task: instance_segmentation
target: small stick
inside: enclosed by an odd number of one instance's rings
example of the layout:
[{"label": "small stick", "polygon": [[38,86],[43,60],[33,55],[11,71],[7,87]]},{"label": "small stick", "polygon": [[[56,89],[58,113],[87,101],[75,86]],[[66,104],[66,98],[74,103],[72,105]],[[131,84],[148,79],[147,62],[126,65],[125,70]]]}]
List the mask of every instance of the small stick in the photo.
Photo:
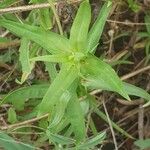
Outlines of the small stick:
[{"label": "small stick", "polygon": [[139,139],[143,139],[144,137],[143,132],[144,134],[144,107],[143,109],[142,105],[139,106],[138,119],[138,131]]},{"label": "small stick", "polygon": [[49,114],[45,114],[45,115],[39,117],[33,118],[32,119],[21,122],[14,124],[6,126],[0,127],[1,130],[5,130],[13,128],[27,124],[29,124],[37,121],[47,117],[49,116]]},{"label": "small stick", "polygon": [[118,149],[117,143],[114,131],[112,125],[108,112],[104,101],[103,99],[102,101],[105,113],[107,117],[107,118],[110,128],[112,135],[114,143],[115,149],[115,150],[119,150]]},{"label": "small stick", "polygon": [[120,24],[122,24],[127,26],[134,25],[132,26],[136,25],[141,26],[150,25],[150,23],[143,23],[135,22],[137,23],[126,21],[116,21],[108,19],[107,18],[107,22],[115,23]]},{"label": "small stick", "polygon": [[12,7],[0,9],[0,14],[10,13],[21,12],[32,10],[37,9],[43,8],[47,8],[51,6],[50,5],[49,3],[44,3],[40,4],[28,5],[16,7]]},{"label": "small stick", "polygon": [[120,98],[116,99],[117,101],[118,102],[123,105],[129,106],[133,106],[140,105],[144,103],[144,100],[143,99],[130,101],[126,101],[122,99],[118,99]]},{"label": "small stick", "polygon": [[121,80],[125,80],[130,78],[140,73],[150,69],[150,65],[147,66],[142,68],[130,73],[125,75],[121,77]]},{"label": "small stick", "polygon": [[[50,6],[50,4],[48,3],[43,3],[39,4],[27,5],[16,7],[12,7],[0,9],[0,14],[10,13],[21,12],[32,10],[36,9],[49,8]],[[82,0],[73,0],[75,1],[71,1],[71,3],[77,3],[81,1]],[[55,1],[54,5],[58,4],[56,2]]]}]

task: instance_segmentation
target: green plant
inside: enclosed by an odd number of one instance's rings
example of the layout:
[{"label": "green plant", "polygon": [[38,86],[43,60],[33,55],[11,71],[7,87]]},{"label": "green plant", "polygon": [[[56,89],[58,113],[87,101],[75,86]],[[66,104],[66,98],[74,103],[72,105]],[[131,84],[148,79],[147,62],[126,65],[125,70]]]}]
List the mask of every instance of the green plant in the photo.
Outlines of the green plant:
[{"label": "green plant", "polygon": [[150,57],[150,15],[147,14],[144,19],[145,19],[146,28],[147,32],[139,32],[138,34],[141,39],[146,39],[146,45],[145,43],[146,47],[145,45],[145,51],[146,57],[145,64],[149,63]]},{"label": "green plant", "polygon": [[150,139],[146,139],[144,140],[138,140],[133,143],[142,150],[150,148]]},{"label": "green plant", "polygon": [[128,0],[127,3],[128,1],[129,8],[131,8],[134,12],[138,12],[140,9],[140,5],[134,0]]},{"label": "green plant", "polygon": [[0,132],[0,148],[4,148],[6,150],[11,150],[9,149],[14,150],[33,150],[37,148],[32,146],[28,144],[27,144],[17,141],[16,141],[11,137],[6,134],[7,133]]},{"label": "green plant", "polygon": [[[65,148],[70,149],[74,146],[78,149],[88,149],[102,142],[105,138],[105,132],[101,133],[96,133],[95,137],[90,139],[86,139],[87,136],[85,120],[88,112],[92,109],[98,110],[95,101],[89,95],[89,89],[99,89],[116,92],[128,100],[130,100],[129,95],[134,95],[139,96],[149,101],[150,99],[150,95],[145,91],[139,88],[121,81],[113,69],[113,68],[102,60],[93,55],[95,51],[102,33],[106,20],[113,4],[109,1],[104,4],[95,22],[89,30],[91,18],[91,10],[89,2],[86,0],[81,3],[71,29],[69,38],[50,31],[46,31],[42,28],[25,23],[21,23],[9,20],[2,16],[0,20],[0,25],[6,28],[13,33],[22,38],[20,50],[20,60],[22,67],[23,74],[20,83],[22,84],[27,78],[33,68],[36,61],[42,61],[46,64],[49,74],[53,77],[51,84],[44,84],[34,85],[16,90],[9,94],[2,100],[1,104],[8,102],[13,104],[16,110],[24,109],[26,99],[37,98],[42,98],[42,101],[38,101],[32,113],[32,116],[41,116],[47,113],[49,114],[48,120],[48,125],[44,131],[46,134],[46,139],[48,139],[55,144],[56,147],[61,149],[65,144]],[[113,122],[114,128],[129,137],[132,137],[122,130]],[[99,111],[94,111],[100,116],[106,121],[106,116]],[[58,74],[54,63],[59,63],[60,70]],[[43,48],[42,51],[44,55],[40,55],[39,45]],[[58,135],[63,133],[64,136]],[[80,97],[84,98],[80,101]],[[35,42],[34,45],[31,41]]]}]

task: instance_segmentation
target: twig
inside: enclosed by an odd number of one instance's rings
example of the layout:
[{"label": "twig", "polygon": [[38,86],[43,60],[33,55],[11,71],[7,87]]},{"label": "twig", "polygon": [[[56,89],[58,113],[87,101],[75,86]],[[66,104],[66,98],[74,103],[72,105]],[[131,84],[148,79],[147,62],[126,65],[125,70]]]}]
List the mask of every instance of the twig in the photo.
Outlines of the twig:
[{"label": "twig", "polygon": [[43,8],[47,8],[51,6],[50,5],[49,3],[44,3],[40,4],[28,5],[16,7],[12,7],[0,9],[0,14],[10,13],[21,12],[32,10],[37,9]]},{"label": "twig", "polygon": [[115,149],[115,150],[119,150],[118,149],[117,143],[115,135],[111,122],[107,109],[105,103],[103,99],[102,101],[105,113],[107,117],[107,118],[110,128],[112,135],[114,143]]},{"label": "twig", "polygon": [[121,80],[125,80],[130,78],[140,73],[150,69],[150,65],[147,66],[142,68],[130,73],[125,75],[121,77]]},{"label": "twig", "polygon": [[130,101],[126,101],[122,99],[118,99],[120,98],[116,99],[117,101],[118,102],[123,105],[129,106],[133,106],[140,105],[144,103],[144,100],[142,99]]},{"label": "twig", "polygon": [[108,19],[107,18],[107,22],[115,23],[120,24],[121,24],[129,26],[134,25],[132,26],[137,25],[143,26],[146,25],[150,25],[150,23],[140,23],[136,22],[135,24],[135,22],[123,21],[116,21]]},{"label": "twig", "polygon": [[139,106],[138,119],[138,129],[139,139],[143,139],[144,137],[143,132],[144,134],[144,126],[143,128],[144,124],[144,107],[143,109],[142,105]]},{"label": "twig", "polygon": [[47,117],[50,115],[48,114],[46,114],[40,117],[32,118],[32,119],[21,122],[14,124],[8,126],[0,127],[1,130],[5,130],[13,128],[27,124],[29,124],[37,121]]},{"label": "twig", "polygon": [[[27,5],[16,7],[12,7],[0,9],[0,14],[10,13],[21,12],[32,10],[36,9],[49,8],[50,6],[50,4],[48,3],[41,3],[41,4]],[[72,1],[72,3],[76,3],[82,1],[80,0],[76,0]],[[54,3],[55,6],[57,3]]]}]

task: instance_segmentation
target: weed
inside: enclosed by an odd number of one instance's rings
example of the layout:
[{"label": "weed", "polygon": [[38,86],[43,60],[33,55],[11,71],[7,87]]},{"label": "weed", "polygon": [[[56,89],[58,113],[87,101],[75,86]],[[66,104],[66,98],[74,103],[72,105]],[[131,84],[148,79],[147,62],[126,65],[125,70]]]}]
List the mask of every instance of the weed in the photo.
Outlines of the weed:
[{"label": "weed", "polygon": [[[98,109],[94,99],[94,97],[89,96],[89,91],[92,89],[98,89],[116,92],[127,100],[131,100],[128,95],[133,95],[141,97],[149,101],[150,99],[150,95],[145,91],[135,86],[128,83],[122,82],[112,67],[94,55],[107,18],[112,7],[112,3],[109,1],[104,4],[95,22],[90,29],[91,13],[91,8],[89,2],[85,0],[80,5],[70,31],[70,37],[68,38],[62,35],[63,34],[58,19],[58,23],[61,35],[48,30],[49,28],[49,22],[45,21],[42,21],[41,28],[35,25],[31,25],[25,21],[19,22],[10,20],[5,16],[1,17],[0,21],[0,25],[21,38],[20,55],[20,62],[22,66],[23,75],[22,76],[21,81],[16,81],[22,85],[26,80],[34,67],[36,61],[44,61],[52,81],[51,84],[36,84],[16,90],[7,95],[3,99],[1,103],[12,103],[16,110],[16,111],[24,109],[27,100],[36,99],[42,99],[42,101],[38,101],[30,115],[40,117],[48,113],[48,118],[45,120],[49,122],[44,129],[45,136],[45,140],[49,139],[55,145],[56,149],[62,149],[64,148],[69,149],[73,148],[80,149],[89,149],[94,147],[98,144],[101,144],[106,137],[106,132],[96,133],[95,137],[87,138],[86,123],[87,113],[93,109],[95,113],[99,115],[103,119],[107,122],[107,117]],[[13,108],[9,114],[9,121],[14,123],[17,119]],[[120,128],[113,122],[112,123],[113,127],[126,136],[132,138],[130,135]],[[60,69],[58,74],[55,65],[57,63]],[[46,15],[48,11],[39,11]],[[42,48],[42,56],[39,48],[39,44]],[[83,98],[81,102],[80,97]]]}]

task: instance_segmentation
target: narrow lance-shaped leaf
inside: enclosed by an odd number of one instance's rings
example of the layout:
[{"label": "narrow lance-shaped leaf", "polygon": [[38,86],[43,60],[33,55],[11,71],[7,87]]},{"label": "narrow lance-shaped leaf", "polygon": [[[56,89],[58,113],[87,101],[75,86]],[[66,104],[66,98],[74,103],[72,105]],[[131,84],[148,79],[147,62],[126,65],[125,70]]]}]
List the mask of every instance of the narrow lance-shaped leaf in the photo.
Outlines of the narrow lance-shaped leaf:
[{"label": "narrow lance-shaped leaf", "polygon": [[146,107],[150,105],[150,94],[148,93],[144,90],[140,88],[135,86],[128,83],[124,83],[126,82],[123,83],[126,91],[129,95],[132,95],[140,97],[148,101],[147,103],[142,106],[145,107]]},{"label": "narrow lance-shaped leaf", "polygon": [[[52,82],[56,77],[57,75],[56,63],[48,62],[44,62],[45,64],[45,71],[48,71],[49,76]],[[44,55],[49,53],[47,51],[43,51],[42,55],[43,53]]]},{"label": "narrow lance-shaped leaf", "polygon": [[69,60],[67,56],[63,54],[57,54],[55,55],[47,55],[34,57],[29,60],[32,61],[41,61],[54,62],[67,62]]},{"label": "narrow lance-shaped leaf", "polygon": [[48,89],[49,85],[50,84],[43,84],[39,85],[34,85],[26,87],[21,88],[13,91],[8,94],[7,95],[7,96],[3,98],[0,104],[0,105],[4,103],[8,103],[6,102],[12,103],[14,107],[18,110],[20,110],[23,106],[26,100],[32,98],[43,98],[43,97]]},{"label": "narrow lance-shaped leaf", "polygon": [[41,115],[52,111],[54,107],[54,106],[58,100],[59,100],[62,95],[69,87],[72,83],[77,77],[78,76],[78,72],[76,68],[77,67],[71,66],[68,68],[68,65],[63,65],[62,68],[54,81],[53,81],[48,90],[43,98],[43,99],[40,105],[40,109],[38,115]]},{"label": "narrow lance-shaped leaf", "polygon": [[86,59],[83,63],[81,67],[81,72],[83,76],[84,76],[86,81],[93,86],[95,84],[102,88],[100,89],[106,90],[113,91],[118,93],[124,97],[125,98],[129,100],[130,99],[125,90],[121,80],[119,78],[111,66],[110,66],[101,60],[92,55],[88,55]]},{"label": "narrow lance-shaped leaf", "polygon": [[81,3],[76,16],[74,20],[73,24],[71,28],[70,37],[70,42],[75,51],[83,51],[84,53],[85,49],[85,45],[87,41],[87,36],[90,22],[91,18],[91,10],[89,2],[85,1],[84,1]]},{"label": "narrow lance-shaped leaf", "polygon": [[[63,117],[68,103],[71,97],[71,93],[69,91],[65,91],[62,96],[61,96],[59,100],[57,100],[56,105],[57,106],[53,109],[55,109],[51,115],[49,126],[48,128],[50,129],[55,127],[55,126],[59,124]],[[53,129],[52,130],[53,132]]]},{"label": "narrow lance-shaped leaf", "polygon": [[66,114],[69,121],[70,121],[73,131],[75,135],[75,138],[77,142],[78,143],[82,142],[85,138],[86,134],[85,126],[84,115],[78,99],[76,94],[74,93],[73,97],[70,100],[68,104],[66,112],[68,114]]},{"label": "narrow lance-shaped leaf", "polygon": [[146,138],[146,139],[143,140],[143,139],[138,140],[134,142],[134,146],[135,145],[141,149],[139,150],[145,150],[150,148],[150,138]]},{"label": "narrow lance-shaped leaf", "polygon": [[76,147],[79,149],[85,150],[88,146],[88,148],[93,148],[97,145],[102,143],[106,137],[106,132],[101,132],[103,133],[100,133],[96,136],[92,138],[89,139],[82,144]]},{"label": "narrow lance-shaped leaf", "polygon": [[87,49],[86,47],[87,52],[94,53],[99,41],[104,28],[104,26],[110,11],[112,6],[111,7],[111,2],[109,1],[105,3],[101,9],[97,18],[95,22],[90,30],[88,34],[88,36]]},{"label": "narrow lance-shaped leaf", "polygon": [[145,20],[147,31],[149,34],[150,37],[150,15],[146,15],[145,18]]},{"label": "narrow lance-shaped leaf", "polygon": [[[124,89],[127,94],[130,95],[137,96],[144,99],[148,101],[147,103],[142,106],[146,107],[150,105],[150,94],[144,90],[138,87],[125,82],[123,82]],[[103,83],[99,80],[98,80],[90,79],[92,80],[87,80],[84,84],[85,86],[93,88],[102,88],[106,90],[110,90],[108,86],[108,89],[105,85],[103,86],[102,87]]]},{"label": "narrow lance-shaped leaf", "polygon": [[68,144],[66,145],[73,144],[75,143],[75,140],[72,139],[67,137],[56,134],[54,134],[49,130],[47,130],[46,133],[48,137],[50,140],[50,141],[54,141],[52,142],[57,143],[63,145],[65,145]]},{"label": "narrow lance-shaped leaf", "polygon": [[62,36],[53,32],[49,31],[47,31],[47,32],[43,30],[39,27],[33,26],[27,24],[23,24],[16,22],[4,19],[0,19],[0,26],[2,26],[6,28],[18,36],[22,37],[26,37],[26,38],[31,40],[35,42],[47,50],[52,54],[64,53],[70,51],[71,49],[69,42],[68,42],[69,40]]},{"label": "narrow lance-shaped leaf", "polygon": [[19,51],[20,52],[19,59],[21,63],[22,69],[22,73],[23,71],[22,77],[20,82],[18,81],[16,82],[19,82],[21,84],[26,80],[29,74],[30,74],[33,67],[33,63],[30,63],[29,58],[29,45],[30,43],[28,39],[24,38],[22,38],[21,45]]},{"label": "narrow lance-shaped leaf", "polygon": [[124,87],[126,91],[129,95],[132,95],[140,97],[148,101],[150,101],[150,94],[149,94],[144,90],[140,88],[125,82],[123,82]]},{"label": "narrow lance-shaped leaf", "polygon": [[34,150],[38,148],[32,146],[28,144],[27,144],[17,141],[16,142],[13,138],[2,132],[0,132],[0,147],[5,149],[6,150]]}]

